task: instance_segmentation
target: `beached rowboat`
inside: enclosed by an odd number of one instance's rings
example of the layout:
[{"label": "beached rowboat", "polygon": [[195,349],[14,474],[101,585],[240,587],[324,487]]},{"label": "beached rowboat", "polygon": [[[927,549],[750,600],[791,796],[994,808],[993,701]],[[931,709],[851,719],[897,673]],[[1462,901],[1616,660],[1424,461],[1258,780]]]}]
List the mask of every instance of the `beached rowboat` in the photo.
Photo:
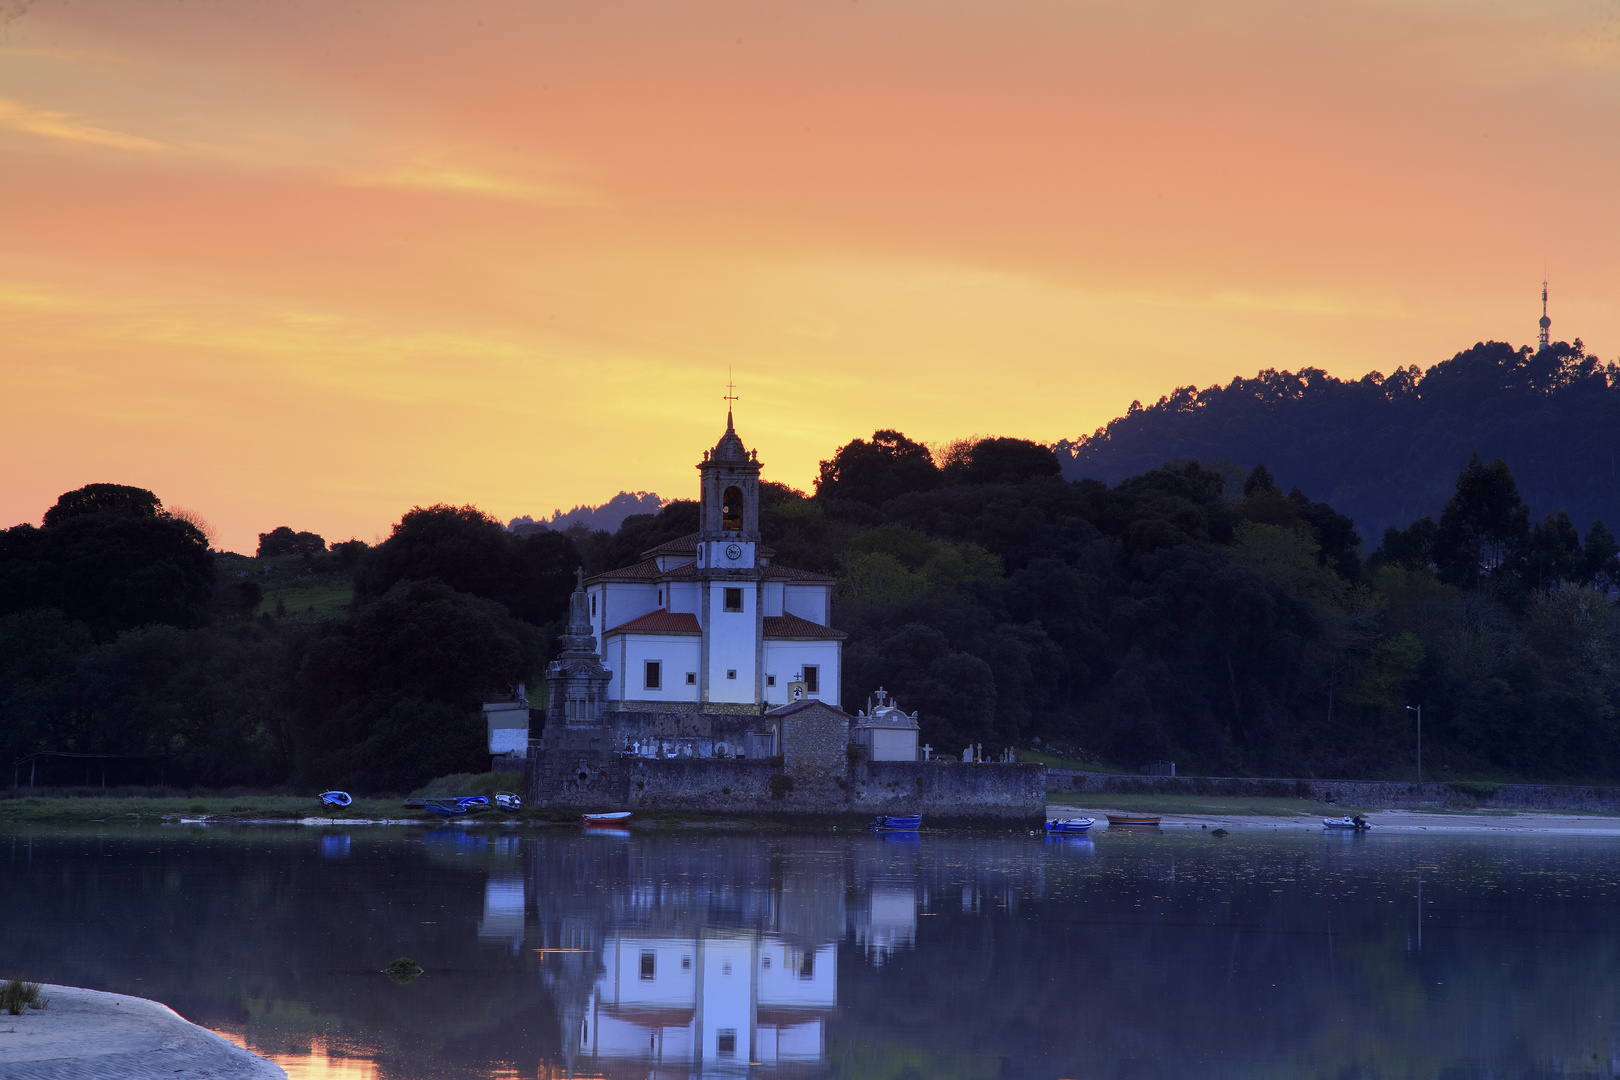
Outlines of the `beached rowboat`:
[{"label": "beached rowboat", "polygon": [[581,821],[587,825],[598,825],[622,822],[631,817],[631,812],[625,811],[621,812],[593,813],[582,814]]},{"label": "beached rowboat", "polygon": [[881,815],[871,823],[870,828],[882,831],[914,831],[920,829],[921,815]]},{"label": "beached rowboat", "polygon": [[1161,822],[1161,815],[1146,815],[1108,814],[1107,818],[1110,826],[1159,826]]},{"label": "beached rowboat", "polygon": [[320,793],[319,798],[323,807],[341,808],[350,806],[353,798],[346,792],[335,790],[331,790]]},{"label": "beached rowboat", "polygon": [[1095,823],[1095,819],[1089,818],[1049,819],[1045,824],[1046,831],[1053,834],[1062,833],[1086,833]]},{"label": "beached rowboat", "polygon": [[1330,829],[1360,831],[1365,831],[1371,828],[1371,823],[1364,820],[1358,822],[1350,816],[1338,819],[1323,819],[1324,828]]}]

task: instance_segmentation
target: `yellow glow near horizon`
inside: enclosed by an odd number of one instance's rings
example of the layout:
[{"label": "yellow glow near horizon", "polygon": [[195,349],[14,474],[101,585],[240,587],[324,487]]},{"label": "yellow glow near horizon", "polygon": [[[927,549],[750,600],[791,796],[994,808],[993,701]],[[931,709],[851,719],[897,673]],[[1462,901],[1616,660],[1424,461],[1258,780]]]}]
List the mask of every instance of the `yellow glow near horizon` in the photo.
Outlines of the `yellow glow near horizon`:
[{"label": "yellow glow near horizon", "polygon": [[737,426],[773,478],[808,488],[820,457],[881,426],[936,444],[973,433],[1071,439],[1178,386],[1313,364],[1342,376],[1437,362],[1480,339],[1532,340],[1543,264],[1553,274],[1553,331],[1609,358],[1620,349],[1619,246],[1620,15],[1594,2],[1498,8],[1449,3],[1085,5],[1043,0],[766,7],[730,0],[635,8],[502,2],[164,5],[40,1],[0,25],[0,451],[0,525],[37,520],[60,492],[97,480],[139,484],[215,523],[221,546],[247,551],[274,525],[374,539],[414,503],[473,502],[502,518],[603,501],[622,488],[689,498],[700,453],[719,436],[728,368],[741,386]]}]

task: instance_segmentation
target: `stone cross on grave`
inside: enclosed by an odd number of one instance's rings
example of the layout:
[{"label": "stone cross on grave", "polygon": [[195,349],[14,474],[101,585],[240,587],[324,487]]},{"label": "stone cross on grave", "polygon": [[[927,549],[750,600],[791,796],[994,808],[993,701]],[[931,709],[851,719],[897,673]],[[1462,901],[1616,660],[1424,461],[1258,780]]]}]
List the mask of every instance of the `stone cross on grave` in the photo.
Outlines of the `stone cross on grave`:
[{"label": "stone cross on grave", "polygon": [[930,756],[932,751],[932,746],[926,743],[920,748],[923,754],[923,760],[926,761],[932,760]]}]

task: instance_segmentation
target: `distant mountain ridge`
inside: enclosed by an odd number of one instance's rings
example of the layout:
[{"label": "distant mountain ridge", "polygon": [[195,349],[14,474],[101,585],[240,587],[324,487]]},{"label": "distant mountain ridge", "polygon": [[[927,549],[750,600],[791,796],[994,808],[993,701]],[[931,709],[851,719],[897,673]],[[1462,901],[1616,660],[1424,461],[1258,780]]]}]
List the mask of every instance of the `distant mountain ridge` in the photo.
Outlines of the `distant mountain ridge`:
[{"label": "distant mountain ridge", "polygon": [[1139,403],[1092,435],[1055,446],[1066,479],[1090,477],[1112,484],[1177,460],[1233,463],[1245,471],[1263,462],[1284,488],[1292,486],[1350,516],[1370,550],[1387,527],[1438,514],[1472,453],[1505,460],[1536,517],[1566,509],[1583,530],[1594,519],[1620,525],[1620,366],[1588,355],[1579,339],[1537,352],[1499,342],[1480,343],[1423,372],[1412,365],[1385,376],[1375,370],[1358,380],[1340,380],[1312,367],[1293,372],[1267,369],[1251,379],[1237,377],[1226,386],[1180,387],[1144,409]]},{"label": "distant mountain ridge", "polygon": [[667,501],[655,493],[644,491],[631,492],[622,491],[605,503],[596,507],[580,505],[567,511],[555,510],[550,518],[537,520],[527,515],[511,519],[506,528],[511,532],[521,535],[544,531],[562,531],[579,525],[591,531],[601,530],[611,533],[616,532],[626,518],[639,514],[656,514]]}]

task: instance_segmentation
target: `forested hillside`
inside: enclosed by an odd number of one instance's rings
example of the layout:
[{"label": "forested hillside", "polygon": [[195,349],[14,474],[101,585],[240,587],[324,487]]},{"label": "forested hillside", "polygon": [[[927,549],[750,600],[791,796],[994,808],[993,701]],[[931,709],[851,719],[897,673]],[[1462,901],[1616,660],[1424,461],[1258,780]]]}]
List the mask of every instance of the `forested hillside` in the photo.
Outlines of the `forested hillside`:
[{"label": "forested hillside", "polygon": [[1097,478],[1111,484],[1177,459],[1234,463],[1245,471],[1260,462],[1353,519],[1366,537],[1380,536],[1386,527],[1440,512],[1457,474],[1472,454],[1509,461],[1525,498],[1538,507],[1565,510],[1583,527],[1595,518],[1620,522],[1620,368],[1587,355],[1579,339],[1573,345],[1558,343],[1540,354],[1496,342],[1480,344],[1422,372],[1416,366],[1345,382],[1308,367],[1296,372],[1266,370],[1253,379],[1237,378],[1226,386],[1180,387],[1144,409],[1138,404],[1093,435],[1057,446],[1066,478]]},{"label": "forested hillside", "polygon": [[[1186,460],[1107,484],[1062,479],[1053,449],[1010,437],[955,444],[940,456],[893,430],[842,446],[823,464],[813,493],[767,483],[762,500],[762,530],[782,562],[837,576],[834,624],[849,633],[842,693],[853,704],[881,685],[922,716],[923,737],[937,749],[1032,747],[1127,768],[1167,757],[1188,773],[1396,778],[1413,775],[1412,705],[1424,706],[1425,773],[1450,778],[1620,779],[1620,546],[1600,521],[1580,529],[1554,504],[1526,505],[1508,463],[1471,458],[1452,472],[1437,512],[1387,530],[1370,557],[1348,516],[1306,494],[1276,466],[1233,475]],[[525,682],[537,690],[578,565],[594,571],[634,562],[638,552],[695,530],[697,505],[683,500],[625,520],[616,532],[512,532],[473,507],[412,508],[375,549],[280,527],[263,535],[254,558],[209,551],[204,536],[141,489],[99,485],[64,495],[42,523],[0,531],[0,750],[10,760],[35,750],[162,755],[183,782],[405,791],[436,775],[484,767],[480,701]]]}]

